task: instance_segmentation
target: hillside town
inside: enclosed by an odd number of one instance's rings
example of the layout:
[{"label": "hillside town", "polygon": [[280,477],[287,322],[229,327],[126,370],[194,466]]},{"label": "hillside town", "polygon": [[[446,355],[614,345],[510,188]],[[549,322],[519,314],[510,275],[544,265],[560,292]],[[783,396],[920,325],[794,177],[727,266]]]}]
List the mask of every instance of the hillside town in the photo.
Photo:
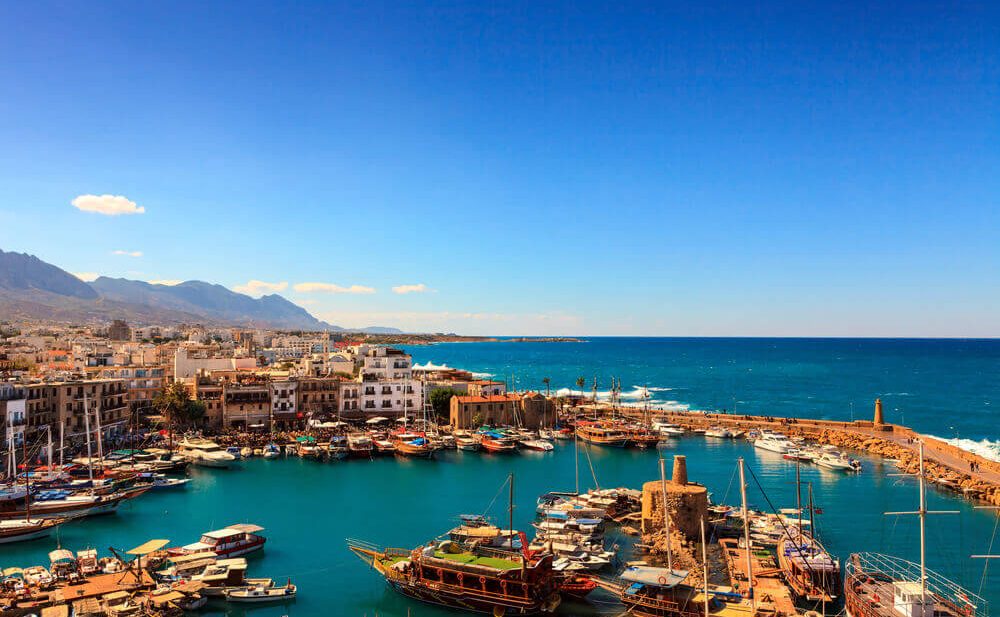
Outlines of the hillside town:
[{"label": "hillside town", "polygon": [[193,424],[204,433],[297,431],[339,422],[422,417],[431,410],[432,393],[441,389],[453,394],[448,421],[456,427],[470,426],[476,421],[505,421],[519,413],[527,426],[537,425],[546,410],[546,398],[537,393],[510,393],[505,383],[444,366],[414,364],[411,356],[397,348],[353,340],[350,334],[188,327],[132,327],[118,319],[104,327],[59,327],[50,325],[21,329],[6,326],[0,341],[0,422],[11,430],[15,444],[42,438],[50,427],[60,427],[68,444],[76,443],[86,434],[84,401],[97,410],[103,439],[112,440],[127,433],[131,422],[155,426],[164,420],[154,401],[168,384],[182,384],[193,400],[203,402],[204,414]]}]

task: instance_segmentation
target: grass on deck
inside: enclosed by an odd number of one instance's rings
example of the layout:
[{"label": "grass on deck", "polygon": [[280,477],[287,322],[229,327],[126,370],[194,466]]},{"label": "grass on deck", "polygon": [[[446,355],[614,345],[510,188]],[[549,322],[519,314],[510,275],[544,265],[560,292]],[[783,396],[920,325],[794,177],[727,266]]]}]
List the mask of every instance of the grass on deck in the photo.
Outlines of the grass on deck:
[{"label": "grass on deck", "polygon": [[476,556],[469,553],[463,553],[453,554],[436,551],[434,557],[465,564],[469,564],[487,567],[500,570],[510,570],[520,568],[520,564],[515,561],[497,558]]}]

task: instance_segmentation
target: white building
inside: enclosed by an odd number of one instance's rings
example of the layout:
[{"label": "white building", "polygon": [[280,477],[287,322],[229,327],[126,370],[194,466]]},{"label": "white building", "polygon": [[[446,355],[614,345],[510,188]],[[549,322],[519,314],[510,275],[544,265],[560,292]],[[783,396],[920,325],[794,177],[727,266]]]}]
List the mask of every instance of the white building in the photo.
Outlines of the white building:
[{"label": "white building", "polygon": [[399,380],[412,380],[412,357],[400,350],[389,347],[380,346],[369,348],[362,357],[361,376],[363,381],[372,380],[382,381]]},{"label": "white building", "polygon": [[423,382],[412,380],[384,380],[380,381],[366,380],[360,383],[360,396],[359,407],[366,415],[373,416],[383,415],[396,416],[401,416],[405,413],[410,414],[421,414],[423,410]]}]

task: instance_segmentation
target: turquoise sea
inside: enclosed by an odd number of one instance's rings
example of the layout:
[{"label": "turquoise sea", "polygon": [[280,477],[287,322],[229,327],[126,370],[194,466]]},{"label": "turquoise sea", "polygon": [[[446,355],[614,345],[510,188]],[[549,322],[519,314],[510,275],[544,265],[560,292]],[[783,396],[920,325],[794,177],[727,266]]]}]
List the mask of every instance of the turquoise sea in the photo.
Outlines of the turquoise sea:
[{"label": "turquoise sea", "polygon": [[452,343],[408,348],[415,362],[440,364],[467,369],[513,383],[519,389],[544,390],[543,377],[550,377],[552,391],[575,389],[577,377],[585,376],[588,396],[596,376],[599,393],[607,393],[613,376],[622,382],[623,402],[638,401],[639,387],[647,386],[655,404],[682,409],[733,410],[744,413],[842,420],[872,417],[874,400],[881,396],[888,421],[909,426],[920,432],[962,441],[963,445],[1000,455],[1000,340],[727,338],[596,338],[579,343]]},{"label": "turquoise sea", "polygon": [[[459,513],[487,513],[506,521],[506,497],[498,491],[511,471],[516,476],[516,526],[528,530],[539,493],[573,488],[574,462],[572,442],[557,442],[556,452],[505,455],[447,452],[434,461],[387,459],[322,463],[294,458],[244,461],[232,470],[191,469],[193,480],[184,491],[149,493],[114,515],[69,524],[51,539],[0,547],[0,567],[43,563],[57,543],[74,550],[92,546],[106,554],[107,547],[130,548],[152,538],[169,538],[175,545],[195,541],[201,532],[237,522],[255,522],[267,527],[268,547],[250,562],[251,576],[291,577],[301,590],[297,602],[245,611],[255,616],[430,616],[459,614],[409,601],[387,590],[379,577],[345,549],[345,538],[358,538],[389,546],[413,547],[449,530]],[[660,398],[695,407],[723,407],[735,396],[739,410],[846,418],[851,399],[859,409],[878,394],[906,413],[907,423],[923,431],[942,433],[954,421],[962,435],[996,438],[996,423],[989,418],[997,393],[998,346],[991,342],[706,341],[598,339],[580,344],[491,343],[442,345],[412,349],[417,359],[501,375],[513,373],[520,388],[539,387],[541,377],[550,375],[554,387],[571,386],[577,375],[620,376],[625,389],[636,383],[675,390],[658,390]],[[916,480],[894,476],[894,467],[864,457],[865,470],[860,475],[844,475],[803,465],[803,481],[812,483],[822,513],[816,527],[830,550],[842,558],[857,550],[881,551],[916,559],[918,543],[913,517],[886,517],[883,512],[916,509]],[[933,488],[928,491],[931,509],[960,511],[958,515],[932,517],[928,523],[929,565],[987,597],[1000,611],[1000,565],[983,577],[983,563],[969,557],[989,550],[997,519],[995,515]],[[706,484],[717,502],[737,503],[736,458],[744,456],[775,507],[793,506],[795,467],[777,455],[752,449],[746,442],[721,442],[686,436],[663,452],[687,455],[691,479]],[[594,448],[581,450],[581,485],[622,486],[638,487],[657,475],[657,452]],[[621,607],[594,593],[592,604],[564,604],[561,615],[621,615]],[[765,509],[769,504],[753,484],[751,504]],[[207,614],[224,614],[224,604]]]}]

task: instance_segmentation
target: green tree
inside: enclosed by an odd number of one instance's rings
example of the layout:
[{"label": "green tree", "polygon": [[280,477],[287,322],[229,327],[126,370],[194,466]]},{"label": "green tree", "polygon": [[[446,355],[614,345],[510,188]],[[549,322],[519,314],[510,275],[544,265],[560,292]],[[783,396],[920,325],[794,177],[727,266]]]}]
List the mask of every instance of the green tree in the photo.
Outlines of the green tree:
[{"label": "green tree", "polygon": [[447,423],[450,413],[450,401],[453,396],[461,395],[462,393],[450,388],[443,388],[432,391],[429,398],[434,413],[439,423],[443,421]]},{"label": "green tree", "polygon": [[192,400],[187,389],[182,383],[174,382],[167,385],[154,399],[153,404],[169,425],[179,428],[185,428],[199,422],[204,418],[206,411],[205,405],[202,401]]},{"label": "green tree", "polygon": [[585,377],[581,376],[579,377],[578,377],[575,383],[582,393],[582,391],[586,383],[586,381]]},{"label": "green tree", "polygon": [[546,376],[542,380],[542,381],[546,388],[546,397],[550,396],[550,390],[551,378],[550,378]]}]

